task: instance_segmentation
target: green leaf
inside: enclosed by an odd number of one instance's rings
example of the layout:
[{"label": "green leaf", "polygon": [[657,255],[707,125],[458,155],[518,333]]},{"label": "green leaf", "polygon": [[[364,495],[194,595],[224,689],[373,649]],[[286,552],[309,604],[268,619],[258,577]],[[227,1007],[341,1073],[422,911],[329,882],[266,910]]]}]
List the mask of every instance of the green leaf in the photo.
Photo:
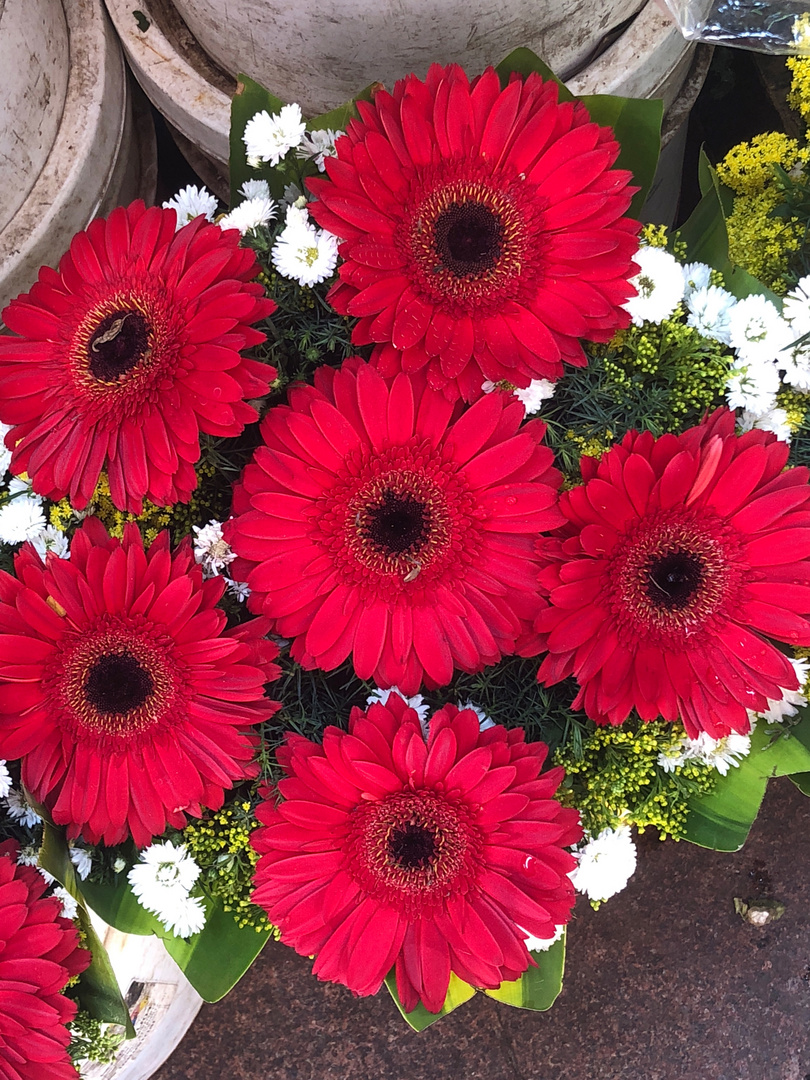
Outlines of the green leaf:
[{"label": "green leaf", "polygon": [[533,52],[527,48],[518,48],[513,51],[498,64],[495,69],[500,79],[503,88],[508,84],[510,75],[514,72],[519,74],[524,78],[533,73],[540,75],[544,80],[557,82],[559,89],[559,101],[574,101],[575,97],[547,65]]},{"label": "green leaf", "polygon": [[376,82],[371,84],[350,100],[330,111],[319,115],[307,120],[307,127],[309,131],[330,129],[336,131],[344,131],[350,122],[360,116],[356,106],[357,101],[371,101],[376,90],[383,85]]},{"label": "green leaf", "polygon": [[488,990],[484,991],[488,996],[512,1006],[538,1011],[546,1011],[551,1007],[561,991],[564,971],[566,942],[564,933],[561,939],[551,946],[547,951],[533,952],[532,955],[538,967],[531,967],[516,981],[503,983],[497,990]]},{"label": "green leaf", "polygon": [[423,1030],[467,1001],[476,993],[474,988],[451,973],[447,997],[441,1011],[437,1013],[429,1012],[420,1002],[412,1012],[406,1011],[397,993],[395,970],[393,970],[385,977],[385,984],[403,1017],[412,1028],[417,1031]]},{"label": "green leaf", "polygon": [[122,932],[142,935],[154,934],[162,939],[169,955],[173,958],[197,992],[208,1002],[218,1001],[227,994],[249,968],[271,935],[271,930],[258,931],[252,927],[240,928],[231,913],[225,911],[220,902],[205,896],[206,924],[200,932],[188,939],[182,939],[168,932],[159,921],[139,904],[124,877],[115,886],[86,885],[85,892],[89,903],[104,920]]},{"label": "green leaf", "polygon": [[260,931],[252,926],[240,928],[231,913],[225,911],[220,902],[210,902],[205,926],[201,932],[186,940],[173,936],[164,936],[164,943],[168,952],[182,970],[189,981],[206,1002],[215,1002],[223,998],[242,977],[254,961],[272,934],[270,929]]},{"label": "green leaf", "polygon": [[798,725],[790,729],[789,737],[778,736],[775,741],[765,725],[759,724],[752,736],[750,754],[724,776],[719,776],[713,790],[707,794],[689,801],[689,812],[686,824],[685,838],[695,844],[720,851],[737,851],[743,846],[759,810],[769,777],[810,773],[810,710],[803,709],[804,716]]},{"label": "green leaf", "polygon": [[621,148],[615,167],[629,170],[640,189],[634,197],[628,212],[630,217],[638,217],[653,181],[660,155],[663,102],[658,99],[643,100],[609,95],[584,96],[580,99],[587,108],[592,119],[601,125],[611,127]]},{"label": "green leaf", "polygon": [[239,74],[237,82],[237,89],[231,103],[230,134],[230,156],[229,160],[231,195],[231,207],[239,202],[238,190],[246,180],[267,179],[272,194],[277,200],[283,196],[285,181],[279,170],[268,167],[255,169],[248,165],[243,135],[248,122],[257,112],[266,111],[271,115],[279,112],[285,103],[244,74]]},{"label": "green leaf", "polygon": [[125,1030],[125,1039],[135,1038],[135,1032],[108,955],[91,922],[70,856],[68,843],[63,830],[45,821],[43,827],[43,838],[39,856],[39,865],[55,877],[78,903],[77,917],[92,957],[91,964],[80,977],[77,989],[77,996],[82,1008],[99,1021],[121,1025]]},{"label": "green leaf", "polygon": [[698,173],[702,198],[688,219],[673,236],[673,240],[681,240],[686,246],[686,261],[702,261],[723,273],[726,287],[738,300],[754,294],[762,295],[781,310],[781,299],[752,275],[732,262],[729,255],[729,244],[726,219],[733,205],[733,193],[721,183],[705,152],[701,150]]},{"label": "green leaf", "polygon": [[794,783],[796,787],[806,795],[810,796],[810,772],[802,773],[790,775],[789,779]]}]

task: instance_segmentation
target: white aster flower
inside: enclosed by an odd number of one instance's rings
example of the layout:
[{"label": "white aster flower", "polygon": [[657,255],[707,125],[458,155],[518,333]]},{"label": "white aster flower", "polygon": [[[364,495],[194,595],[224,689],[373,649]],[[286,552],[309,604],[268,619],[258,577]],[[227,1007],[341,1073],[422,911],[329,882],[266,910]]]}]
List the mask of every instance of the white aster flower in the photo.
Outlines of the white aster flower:
[{"label": "white aster flower", "polygon": [[188,185],[177,193],[172,199],[162,203],[164,209],[175,209],[177,216],[176,230],[178,230],[202,214],[208,222],[212,221],[218,206],[217,198],[213,195],[203,186],[199,188],[194,185]]},{"label": "white aster flower", "polygon": [[479,730],[483,731],[496,726],[494,721],[478,706],[469,699],[465,702],[459,701],[457,706],[460,711],[469,710],[473,711],[477,716],[479,723]]},{"label": "white aster flower", "polygon": [[53,890],[53,895],[59,898],[62,904],[61,916],[72,920],[76,918],[78,911],[78,904],[74,897],[63,886],[56,886]]},{"label": "white aster flower", "polygon": [[10,468],[12,451],[5,446],[5,436],[12,430],[12,426],[0,423],[0,480]]},{"label": "white aster flower", "polygon": [[688,313],[687,324],[698,331],[702,336],[726,344],[730,344],[730,314],[737,303],[736,298],[726,290],[718,286],[709,285],[687,293],[686,304]]},{"label": "white aster flower", "polygon": [[691,262],[682,266],[685,285],[685,291],[684,298],[688,301],[690,296],[694,291],[707,289],[711,284],[711,278],[712,268],[707,264],[699,262]]},{"label": "white aster flower", "polygon": [[687,740],[687,752],[688,758],[715,769],[722,775],[726,775],[732,766],[738,767],[741,759],[750,754],[751,744],[750,734],[743,735],[732,733],[719,739],[714,739],[702,731],[697,738]]},{"label": "white aster flower", "polygon": [[798,348],[791,351],[783,351],[777,361],[777,365],[784,373],[784,381],[799,391],[810,391],[810,348]]},{"label": "white aster flower", "polygon": [[35,502],[40,505],[44,505],[44,498],[37,493],[33,491],[32,480],[25,474],[17,476],[12,476],[9,481],[8,488],[9,495],[13,498],[25,497]]},{"label": "white aster flower", "polygon": [[794,336],[794,340],[810,332],[810,274],[800,279],[794,289],[787,293],[783,301],[783,317],[790,323]]},{"label": "white aster flower", "polygon": [[206,923],[206,914],[203,902],[200,898],[180,895],[172,898],[169,906],[155,913],[157,918],[164,926],[167,931],[181,938],[187,938],[201,931]]},{"label": "white aster flower", "polygon": [[533,379],[528,387],[515,389],[514,394],[524,405],[527,415],[531,415],[540,411],[543,402],[553,397],[555,390],[555,384],[545,379]]},{"label": "white aster flower", "polygon": [[313,159],[320,173],[325,171],[325,158],[329,156],[335,156],[335,142],[341,132],[328,129],[323,129],[305,132],[295,154],[302,159]]},{"label": "white aster flower", "polygon": [[335,236],[308,223],[307,211],[291,205],[287,212],[286,225],[274,244],[271,254],[272,263],[282,276],[296,280],[301,286],[312,286],[331,276],[337,263],[338,251],[338,241]]},{"label": "white aster flower", "polygon": [[305,133],[305,127],[300,106],[295,103],[283,106],[279,114],[269,115],[265,110],[254,115],[247,123],[243,137],[246,149],[248,163],[268,162],[273,167],[291,150],[299,146]]},{"label": "white aster flower", "polygon": [[519,929],[526,935],[525,942],[527,949],[531,952],[546,951],[562,937],[565,929],[565,925],[558,925],[555,929],[555,933],[553,937],[546,939],[542,939],[535,937],[527,932],[524,928],[519,926]]},{"label": "white aster flower", "polygon": [[684,734],[659,753],[657,763],[664,771],[669,773],[682,766],[689,760],[689,754],[687,748],[688,739]]},{"label": "white aster flower", "polygon": [[660,248],[642,246],[634,256],[634,260],[640,267],[639,273],[629,281],[637,291],[637,295],[628,300],[623,306],[630,314],[633,323],[639,327],[645,322],[660,323],[672,313],[683,297],[685,285],[683,268],[671,254]]},{"label": "white aster flower", "polygon": [[204,527],[192,526],[192,530],[196,534],[193,541],[194,556],[197,563],[202,564],[205,576],[212,577],[217,575],[227,566],[235,560],[236,556],[223,536],[221,523],[212,519]]},{"label": "white aster flower", "polygon": [[235,598],[238,602],[243,603],[249,598],[251,591],[247,583],[242,582],[238,582],[224,575],[223,575],[226,585],[226,591]]},{"label": "white aster flower", "polygon": [[31,828],[42,821],[39,815],[25,800],[21,792],[12,788],[4,798],[9,815],[17,822],[26,827]]},{"label": "white aster flower", "polygon": [[69,852],[70,858],[80,879],[85,881],[92,868],[92,857],[91,852],[84,848],[69,846]]},{"label": "white aster flower", "polygon": [[244,182],[237,191],[247,200],[258,198],[270,199],[271,195],[269,185],[267,181],[263,179],[252,179]]},{"label": "white aster flower", "polygon": [[5,760],[0,760],[0,798],[4,798],[10,793],[12,782],[11,777]]},{"label": "white aster flower", "polygon": [[176,845],[169,840],[150,845],[139,853],[139,862],[129,870],[128,880],[134,894],[142,906],[157,915],[162,921],[164,911],[173,911],[176,898],[187,898],[201,871],[194,859],[189,855],[185,844]]},{"label": "white aster flower", "polygon": [[31,538],[30,542],[34,547],[44,562],[47,554],[51,552],[61,559],[69,559],[71,554],[67,535],[49,524],[40,532]]},{"label": "white aster flower", "polygon": [[729,314],[729,342],[743,362],[773,363],[779,359],[782,352],[796,338],[790,327],[771,302],[761,295],[755,294],[738,301]]},{"label": "white aster flower", "polygon": [[731,409],[739,408],[760,417],[776,407],[776,394],[780,387],[778,370],[773,363],[752,361],[732,370],[727,381],[725,394],[727,403]]},{"label": "white aster flower", "polygon": [[224,230],[229,229],[238,229],[243,236],[248,232],[259,227],[267,224],[277,216],[277,204],[270,198],[259,196],[247,200],[241,203],[218,221],[219,227]]},{"label": "white aster flower", "polygon": [[622,825],[615,829],[604,829],[595,837],[586,837],[586,842],[571,851],[577,859],[577,866],[570,876],[575,887],[578,891],[587,895],[590,900],[605,901],[625,888],[636,867],[636,851],[629,826]]},{"label": "white aster flower", "polygon": [[742,433],[756,428],[774,433],[780,441],[790,442],[791,436],[791,430],[789,425],[786,411],[778,407],[774,407],[761,415],[757,415],[745,409],[738,420],[738,425]]},{"label": "white aster flower", "polygon": [[9,544],[21,543],[27,540],[32,540],[45,529],[47,523],[41,503],[37,500],[26,497],[17,497],[0,507],[0,541]]},{"label": "white aster flower", "polygon": [[798,708],[807,704],[807,698],[804,692],[807,684],[810,661],[803,658],[797,659],[789,658],[790,662],[794,669],[799,685],[799,690],[783,689],[782,697],[778,699],[768,699],[768,707],[764,712],[754,713],[749,710],[749,717],[753,723],[761,717],[769,724],[781,723],[786,717],[792,717],[797,714]]}]

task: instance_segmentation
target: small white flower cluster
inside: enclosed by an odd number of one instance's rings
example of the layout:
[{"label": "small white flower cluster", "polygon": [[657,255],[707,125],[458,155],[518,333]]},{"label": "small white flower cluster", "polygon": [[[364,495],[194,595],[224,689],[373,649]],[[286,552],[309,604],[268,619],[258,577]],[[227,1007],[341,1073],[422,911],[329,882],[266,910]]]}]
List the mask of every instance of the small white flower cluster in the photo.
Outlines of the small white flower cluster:
[{"label": "small white flower cluster", "polygon": [[601,902],[607,900],[625,888],[636,868],[637,856],[629,825],[620,825],[615,829],[605,828],[595,838],[586,834],[584,842],[571,851],[577,861],[577,867],[569,874],[577,891],[586,895],[592,901]]},{"label": "small white flower cluster", "polygon": [[777,394],[783,382],[801,391],[810,391],[810,342],[799,343],[810,331],[810,276],[803,278],[785,298],[781,314],[770,300],[758,293],[738,300],[727,290],[711,282],[711,267],[701,263],[680,264],[672,255],[660,248],[642,246],[634,258],[641,269],[632,282],[638,293],[624,305],[635,325],[641,326],[646,322],[658,323],[672,315],[679,303],[683,303],[687,312],[686,322],[703,336],[726,345],[735,353],[735,359],[725,388],[728,407],[741,411],[739,426],[744,431],[756,428],[772,432],[782,441],[789,441],[790,433],[785,410],[777,406]]},{"label": "small white flower cluster", "polygon": [[702,731],[696,739],[689,739],[685,737],[668,752],[661,752],[658,757],[658,765],[667,772],[671,772],[691,761],[717,770],[720,774],[725,776],[731,767],[738,767],[741,759],[747,756],[751,749],[751,740],[749,734],[732,733],[719,739],[714,739]]},{"label": "small white flower cluster", "polygon": [[790,662],[794,669],[799,685],[799,690],[789,690],[783,689],[783,695],[779,700],[768,699],[768,709],[760,713],[748,712],[753,725],[760,718],[764,719],[768,724],[775,724],[796,715],[800,707],[808,704],[807,698],[803,692],[807,684],[810,661],[803,658],[799,659],[789,658]]},{"label": "small white flower cluster", "polygon": [[202,899],[190,896],[190,892],[201,872],[200,867],[188,853],[185,844],[175,845],[170,841],[153,844],[141,851],[139,857],[140,861],[131,868],[128,874],[128,880],[133,892],[141,906],[155,915],[168,931],[183,939],[199,932],[205,924],[206,914]]},{"label": "small white flower cluster", "polygon": [[42,822],[42,818],[26,801],[21,791],[11,788],[5,795],[4,800],[8,815],[17,823],[27,828],[31,828]]},{"label": "small white flower cluster", "polygon": [[[65,535],[46,522],[43,499],[33,491],[29,480],[25,477],[12,476],[7,486],[5,500],[0,508],[0,542],[13,545],[29,541],[44,561],[49,550],[61,558],[69,558],[69,545]],[[0,424],[0,437],[10,429]]]},{"label": "small white flower cluster", "polygon": [[[48,886],[53,886],[50,892],[62,902],[61,916],[70,919],[75,919],[78,913],[78,904],[76,900],[68,890],[60,885],[55,885],[56,878],[40,865],[38,850],[32,845],[21,849],[17,860],[18,864],[35,867]],[[69,851],[70,858],[76,869],[80,879],[85,880],[89,874],[92,864],[92,857],[88,851],[70,846]]]},{"label": "small white flower cluster", "polygon": [[320,172],[325,172],[325,157],[335,156],[335,141],[341,133],[330,129],[322,129],[309,132],[305,132],[296,151],[296,156],[304,160],[308,159],[313,160]]},{"label": "small white flower cluster", "polygon": [[191,526],[194,533],[193,549],[196,562],[203,566],[203,574],[205,578],[221,575],[226,583],[228,594],[232,595],[240,602],[244,602],[250,594],[250,589],[246,583],[235,581],[222,571],[237,557],[224,538],[221,523],[212,519],[204,526]]},{"label": "small white flower cluster", "polygon": [[245,182],[238,191],[245,199],[217,221],[220,229],[238,229],[243,236],[251,230],[268,224],[276,218],[278,211],[278,205],[270,196],[270,190],[267,181],[258,179]]},{"label": "small white flower cluster", "polygon": [[[380,704],[385,705],[392,694],[396,694],[411,708],[417,713],[422,731],[423,737],[427,740],[429,733],[429,721],[428,714],[430,708],[421,695],[410,697],[405,696],[397,687],[387,689],[376,688],[367,699],[367,705]],[[466,702],[457,702],[459,711],[470,710],[474,712],[478,718],[480,732],[496,726],[494,721],[478,706],[468,699]]]},{"label": "small white flower cluster", "polygon": [[5,760],[0,760],[0,799],[6,798],[11,790],[12,784],[12,780]]},{"label": "small white flower cluster", "polygon": [[306,131],[306,127],[300,106],[295,103],[284,105],[279,113],[271,115],[264,111],[257,113],[247,122],[243,136],[248,164],[257,169],[264,162],[276,167],[289,151],[300,146]]},{"label": "small white flower cluster", "polygon": [[[523,404],[527,415],[535,414],[540,411],[543,402],[552,398],[555,391],[555,384],[545,379],[536,379],[531,381],[528,387],[522,388],[514,388],[512,392]],[[488,394],[494,391],[499,385],[487,379],[482,385],[483,392]]]},{"label": "small white flower cluster", "polygon": [[285,226],[277,238],[271,252],[271,261],[281,276],[297,281],[299,285],[310,287],[325,280],[333,274],[337,263],[338,251],[338,239],[330,233],[315,226],[311,221],[306,208],[294,204],[287,207]]},{"label": "small white flower cluster", "polygon": [[213,221],[218,205],[216,197],[209,192],[205,187],[198,187],[194,185],[189,185],[182,189],[170,200],[163,202],[162,208],[175,210],[177,217],[176,230],[178,230],[201,215],[209,222]]},{"label": "small white flower cluster", "polygon": [[546,939],[541,939],[527,933],[523,927],[519,927],[526,936],[525,943],[527,949],[531,952],[546,951],[562,937],[565,929],[565,925],[557,925],[555,928],[555,933],[553,937]]}]

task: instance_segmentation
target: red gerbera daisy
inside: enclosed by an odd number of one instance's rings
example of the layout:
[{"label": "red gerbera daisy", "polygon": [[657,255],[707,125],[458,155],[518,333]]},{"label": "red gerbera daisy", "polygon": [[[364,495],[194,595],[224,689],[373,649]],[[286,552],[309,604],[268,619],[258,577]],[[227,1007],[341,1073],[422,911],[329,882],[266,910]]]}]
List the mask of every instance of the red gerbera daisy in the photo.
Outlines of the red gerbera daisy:
[{"label": "red gerbera daisy", "polygon": [[0,337],[0,421],[13,427],[6,438],[14,474],[29,473],[36,491],[55,500],[68,494],[75,508],[84,508],[91,499],[102,469],[107,468],[112,500],[120,509],[139,514],[144,496],[159,506],[188,500],[197,483],[194,466],[200,455],[199,431],[218,436],[237,436],[258,414],[244,399],[266,394],[275,369],[241,356],[239,350],[265,340],[251,325],[276,309],[256,281],[257,265],[253,251],[239,247],[239,234],[197,219],[175,234],[176,212],[135,203],[95,222],[74,238],[57,271],[44,266],[30,292],[17,298],[3,311],[3,321],[21,338]]},{"label": "red gerbera daisy", "polygon": [[620,150],[611,130],[594,124],[582,103],[558,103],[558,85],[533,74],[524,80],[516,75],[504,90],[492,67],[471,84],[460,67],[432,65],[424,82],[412,75],[396,83],[392,94],[377,91],[373,103],[357,102],[361,119],[353,121],[325,164],[329,177],[307,181],[318,198],[309,208],[320,225],[342,238],[340,280],[328,296],[337,311],[359,317],[352,339],[356,344],[379,343],[372,358],[385,375],[427,367],[429,383],[452,398],[478,399],[485,379],[526,387],[533,378],[559,379],[563,360],[582,366],[586,362],[578,338],[606,341],[630,320],[621,306],[634,292],[628,281],[638,270],[632,261],[639,224],[624,217],[634,192],[628,171],[611,169]]},{"label": "red gerbera daisy", "polygon": [[90,952],[79,947],[77,930],[73,922],[60,916],[61,902],[55,897],[42,897],[47,887],[42,876],[33,867],[17,864],[19,849],[15,841],[0,843],[0,1074],[6,1080],[76,1080],[76,1072],[67,1053],[70,1036],[67,1025],[76,1014],[76,1003],[61,994],[69,979],[83,971],[90,963]]},{"label": "red gerbera daisy", "polygon": [[643,720],[681,718],[691,738],[704,731],[714,738],[751,729],[746,709],[761,711],[799,683],[790,662],[767,639],[772,638],[795,645],[810,645],[810,491],[808,468],[785,469],[789,448],[770,434],[757,429],[737,437],[733,413],[721,408],[702,424],[677,436],[631,432],[600,460],[582,458],[583,485],[561,495],[561,508],[569,522],[556,552],[544,541],[545,570],[540,574],[551,604],[538,616],[539,646],[548,650],[537,677],[548,685],[574,674],[582,687],[574,702],[598,723],[622,724],[634,707]]},{"label": "red gerbera daisy", "polygon": [[263,447],[259,448],[236,493],[228,537],[241,560],[234,564],[236,576],[250,584],[252,608],[272,618],[279,634],[294,639],[291,656],[308,668],[334,669],[351,654],[357,675],[413,694],[424,679],[431,687],[448,683],[455,667],[472,673],[514,651],[516,639],[530,625],[540,604],[534,538],[537,531],[557,526],[562,521],[555,503],[560,476],[552,467],[552,452],[541,444],[546,425],[534,420],[521,428],[524,407],[512,396],[499,392],[487,396],[454,421],[459,409],[425,386],[424,380],[401,374],[389,385],[375,370],[354,357],[337,372],[325,367],[316,372],[315,387],[301,386],[291,390],[289,407],[275,407],[262,421]]},{"label": "red gerbera daisy", "polygon": [[15,557],[16,578],[0,573],[0,757],[22,760],[22,783],[48,806],[56,822],[93,843],[117,844],[130,835],[142,847],[169,825],[182,829],[187,813],[199,816],[202,806],[219,809],[225,788],[257,772],[251,763],[257,739],[244,730],[270,716],[280,706],[264,697],[264,683],[278,676],[276,645],[261,639],[269,624],[264,619],[224,632],[225,614],[215,607],[225,588],[220,577],[205,581],[186,540],[171,554],[167,532],[161,533],[146,552],[136,526],[128,525],[122,541],[110,538],[98,520],[89,517],[73,538],[69,562],[50,555],[45,565],[29,544]]},{"label": "red gerbera daisy", "polygon": [[523,731],[496,726],[481,732],[476,713],[449,705],[433,716],[426,746],[416,712],[394,693],[385,704],[352,711],[348,733],[327,727],[322,747],[292,734],[278,756],[288,776],[277,785],[284,799],[276,806],[267,801],[256,810],[262,824],[252,839],[259,854],[253,898],[280,929],[282,940],[304,956],[316,955],[314,971],[321,979],[342,983],[360,995],[374,994],[395,964],[399,996],[408,1011],[421,1000],[429,1011],[441,1010],[452,972],[475,987],[493,988],[518,978],[532,962],[525,944],[527,934],[548,939],[569,919],[575,892],[568,876],[576,861],[563,848],[582,838],[576,809],[564,809],[552,798],[564,774],[560,767],[539,775],[548,750],[544,743],[525,744]]}]

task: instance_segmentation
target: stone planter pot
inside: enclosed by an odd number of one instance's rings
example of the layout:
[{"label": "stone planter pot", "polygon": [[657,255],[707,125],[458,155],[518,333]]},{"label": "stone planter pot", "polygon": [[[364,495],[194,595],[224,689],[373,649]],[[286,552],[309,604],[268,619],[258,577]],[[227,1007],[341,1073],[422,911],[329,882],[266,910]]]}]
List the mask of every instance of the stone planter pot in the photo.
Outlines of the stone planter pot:
[{"label": "stone planter pot", "polygon": [[95,913],[91,913],[93,924],[107,951],[137,1034],[136,1038],[123,1043],[114,1062],[109,1064],[92,1063],[82,1066],[82,1080],[147,1080],[168,1058],[193,1022],[203,1001],[168,954],[157,937],[124,934],[108,926]]},{"label": "stone planter pot", "polygon": [[[42,264],[56,265],[72,237],[94,218],[138,196],[153,199],[156,174],[156,157],[151,116],[133,95],[121,49],[100,0],[7,0],[0,4],[0,61],[4,75],[0,85],[0,311],[12,297],[29,288]],[[14,172],[20,172],[19,160],[5,161],[9,144],[18,144],[29,152],[24,181],[15,181]],[[16,72],[20,67],[29,74],[27,88],[21,91]],[[7,36],[6,20],[16,19],[15,37]],[[13,150],[9,157],[21,159],[21,151]]]},{"label": "stone planter pot", "polygon": [[422,78],[431,62],[458,63],[471,73],[497,62],[518,45],[526,46],[545,59],[563,79],[581,70],[607,37],[642,7],[640,0],[516,0],[494,5],[490,0],[442,0],[428,5],[422,0],[302,0],[293,4],[270,0],[230,0],[226,6],[219,0],[173,0],[174,7],[204,51],[224,70],[234,76],[242,70],[284,101],[298,101],[306,114],[316,114],[339,105],[372,81],[380,81],[389,86],[412,71]]},{"label": "stone planter pot", "polygon": [[[105,0],[133,70],[146,94],[166,119],[180,147],[204,182],[224,200],[228,199],[227,173],[230,101],[237,85],[232,76],[214,63],[180,17],[172,0],[142,0],[137,20],[128,0]],[[662,96],[667,109],[675,102],[692,63],[696,44],[684,41],[670,15],[650,0],[609,47],[567,81],[576,94],[613,93],[647,97]],[[250,32],[242,40],[234,39],[231,44],[235,50],[249,48]],[[491,59],[501,59],[516,43],[514,37]],[[350,96],[364,85],[361,77],[344,96]],[[560,70],[548,52],[543,57]]]}]

